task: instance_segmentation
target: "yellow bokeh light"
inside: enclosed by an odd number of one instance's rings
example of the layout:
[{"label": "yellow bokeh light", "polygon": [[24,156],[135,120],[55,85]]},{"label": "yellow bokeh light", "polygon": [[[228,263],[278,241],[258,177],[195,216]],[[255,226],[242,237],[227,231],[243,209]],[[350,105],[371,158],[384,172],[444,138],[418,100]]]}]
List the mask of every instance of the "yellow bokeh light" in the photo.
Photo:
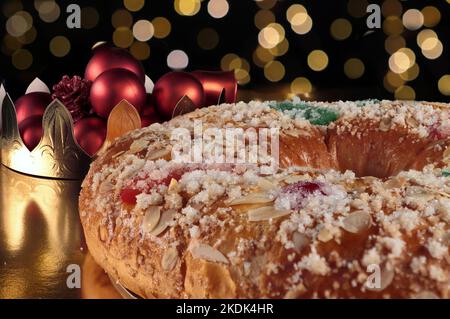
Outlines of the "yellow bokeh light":
[{"label": "yellow bokeh light", "polygon": [[264,68],[264,74],[267,79],[272,82],[277,82],[284,78],[285,72],[285,68],[284,66],[281,62],[277,61],[269,61]]},{"label": "yellow bokeh light", "polygon": [[148,41],[149,40],[153,37],[154,33],[154,29],[153,25],[150,21],[146,20],[139,20],[134,24],[133,29],[133,34],[136,39],[142,42]]},{"label": "yellow bokeh light", "polygon": [[415,100],[416,96],[415,92],[413,88],[407,85],[403,85],[401,86],[395,90],[395,98],[399,100]]},{"label": "yellow bokeh light", "polygon": [[136,12],[140,10],[144,7],[145,3],[145,0],[124,0],[123,2],[126,9],[130,10],[128,11]]},{"label": "yellow bokeh light", "polygon": [[404,27],[402,21],[399,17],[393,16],[389,16],[384,20],[383,25],[383,31],[388,35],[398,35],[402,33],[404,29]]},{"label": "yellow bokeh light", "polygon": [[420,31],[417,36],[417,42],[418,46],[422,48],[423,42],[428,39],[433,38],[438,39],[436,32],[430,29],[427,29]]},{"label": "yellow bokeh light", "polygon": [[417,63],[416,62],[413,66],[406,71],[402,73],[399,74],[402,79],[406,81],[412,81],[416,79],[419,75],[420,71],[420,69]]},{"label": "yellow bokeh light", "polygon": [[301,14],[306,14],[307,16],[307,11],[305,7],[302,5],[298,4],[294,4],[290,6],[286,12],[286,17],[289,22],[292,23],[292,21],[296,15]]},{"label": "yellow bokeh light", "polygon": [[263,48],[264,47],[258,46],[254,52],[253,56],[253,60],[256,65],[260,67],[264,67],[267,63],[273,60],[274,58],[273,53],[272,55],[271,50]]},{"label": "yellow bokeh light", "polygon": [[369,4],[366,0],[349,0],[347,4],[347,9],[350,15],[356,18],[360,18],[366,15],[366,11]]},{"label": "yellow bokeh light", "polygon": [[382,9],[382,13],[384,17],[395,16],[399,16],[402,14],[403,10],[403,8],[401,2],[398,0],[387,0],[383,2]]},{"label": "yellow bokeh light", "polygon": [[386,89],[386,90],[392,93],[394,93],[397,88],[401,86],[405,83],[405,80],[402,79],[400,75],[389,70],[384,78],[383,84]]},{"label": "yellow bokeh light", "polygon": [[254,19],[254,23],[257,28],[261,30],[262,29],[269,24],[275,22],[275,16],[272,11],[262,9],[264,10],[259,10],[255,15]]},{"label": "yellow bokeh light", "polygon": [[268,49],[273,56],[281,56],[285,54],[286,54],[289,49],[289,43],[287,39],[285,37],[280,43],[273,48],[269,49]]},{"label": "yellow bokeh light", "polygon": [[33,57],[31,53],[27,50],[23,49],[18,49],[20,50],[15,51],[12,56],[12,62],[13,66],[19,70],[25,70],[29,68],[32,65],[33,61]]},{"label": "yellow bokeh light", "polygon": [[392,54],[400,49],[405,47],[406,46],[406,42],[404,38],[402,36],[398,35],[390,35],[392,36],[388,36],[385,41],[385,50],[390,54]]},{"label": "yellow bokeh light", "polygon": [[440,23],[441,18],[441,14],[439,10],[436,7],[432,6],[427,6],[421,10],[424,18],[424,23],[423,23],[425,27],[433,27]]},{"label": "yellow bokeh light", "polygon": [[38,8],[40,18],[45,22],[50,23],[54,22],[59,18],[60,14],[60,8],[58,4],[56,2],[52,1],[42,1]]},{"label": "yellow bokeh light", "polygon": [[294,32],[301,35],[308,33],[312,28],[313,24],[313,21],[309,15],[306,18],[305,22],[301,24],[291,24],[291,27]]},{"label": "yellow bokeh light", "polygon": [[310,68],[315,71],[321,71],[325,69],[328,65],[329,60],[328,56],[324,51],[320,50],[313,50],[308,56],[307,61]]},{"label": "yellow bokeh light", "polygon": [[250,82],[250,75],[248,71],[244,69],[240,69],[240,68],[234,70],[235,77],[239,85],[244,85]]},{"label": "yellow bokeh light", "polygon": [[424,22],[424,17],[421,11],[420,11],[416,9],[408,9],[404,14],[402,20],[405,27],[410,30],[417,30],[421,28],[423,26]]},{"label": "yellow bokeh light", "polygon": [[413,66],[416,60],[416,57],[414,53],[411,49],[407,48],[401,48],[390,56],[389,61],[389,66],[392,72],[400,74],[406,71]]},{"label": "yellow bokeh light", "polygon": [[309,94],[312,90],[312,85],[310,81],[307,78],[303,77],[299,77],[295,79],[294,80],[291,84],[290,89],[291,87],[291,92],[295,94],[295,95],[300,94]]},{"label": "yellow bokeh light", "polygon": [[285,35],[285,31],[283,27],[279,24],[277,23],[270,23],[269,25],[265,27],[259,32],[258,37],[258,41],[261,46],[268,49],[273,48],[277,45],[284,39]]},{"label": "yellow bokeh light", "polygon": [[171,26],[170,21],[163,17],[157,17],[152,20],[152,23],[154,27],[154,37],[160,39],[167,37],[170,33],[171,31]]},{"label": "yellow bokeh light", "polygon": [[438,84],[438,88],[441,93],[442,94],[446,96],[450,96],[450,75],[448,74],[446,74],[439,79]]},{"label": "yellow bokeh light", "polygon": [[[221,60],[221,69],[225,71],[227,71],[231,69],[230,66],[234,60],[236,60],[240,61],[240,60],[239,56],[233,53],[229,53],[225,55],[224,55]],[[240,65],[239,66],[240,68]]]},{"label": "yellow bokeh light", "polygon": [[30,44],[34,42],[37,36],[37,31],[35,27],[32,27],[23,35],[17,38],[18,41],[23,44]]},{"label": "yellow bokeh light", "polygon": [[63,57],[67,55],[70,51],[71,50],[71,46],[70,42],[66,37],[62,36],[55,36],[50,42],[50,50],[53,55],[57,57]]},{"label": "yellow bokeh light", "polygon": [[145,42],[141,42],[137,41],[133,43],[133,44],[130,48],[130,52],[136,59],[141,60],[147,60],[150,56],[150,46]]},{"label": "yellow bokeh light", "polygon": [[[422,48],[422,54],[427,58],[431,60],[437,59],[438,58],[442,55],[443,51],[443,45],[442,43],[438,38],[436,42],[432,42],[429,46],[433,45],[434,46],[430,49],[429,50],[425,49]],[[434,41],[429,39],[423,42],[422,45],[423,46],[429,41]]]},{"label": "yellow bokeh light", "polygon": [[93,7],[84,7],[81,12],[81,23],[83,28],[86,29],[91,29],[97,26],[100,17],[98,11]]},{"label": "yellow bokeh light", "polygon": [[132,32],[129,28],[125,27],[119,27],[114,31],[113,36],[113,41],[116,46],[122,48],[127,48],[131,46],[134,40],[134,37]]},{"label": "yellow bokeh light", "polygon": [[20,11],[18,12],[17,12],[7,20],[6,25],[6,29],[9,34],[13,36],[18,37],[23,35],[29,30],[30,30],[33,24],[33,19],[29,13],[24,11]]},{"label": "yellow bokeh light", "polygon": [[269,9],[273,8],[277,1],[278,0],[256,0],[257,5],[261,8],[264,9]]},{"label": "yellow bokeh light", "polygon": [[121,9],[115,11],[112,16],[111,21],[114,28],[125,27],[131,28],[133,22],[133,18],[130,12],[126,10]]},{"label": "yellow bokeh light", "polygon": [[174,6],[175,10],[179,15],[188,16],[192,16],[198,13],[201,7],[201,5],[200,0],[175,0],[174,2]]},{"label": "yellow bokeh light", "polygon": [[345,62],[344,67],[344,72],[348,78],[352,79],[356,79],[361,77],[364,74],[365,70],[365,66],[364,64],[360,59],[356,58],[350,58]]},{"label": "yellow bokeh light", "polygon": [[199,33],[197,37],[197,42],[200,47],[205,50],[209,50],[213,49],[218,45],[219,41],[219,36],[217,32],[214,29],[210,28],[203,28]]},{"label": "yellow bokeh light", "polygon": [[346,19],[340,18],[335,20],[334,20],[330,27],[330,32],[333,38],[337,40],[344,40],[348,38],[351,35],[352,31],[352,26],[350,22]]}]

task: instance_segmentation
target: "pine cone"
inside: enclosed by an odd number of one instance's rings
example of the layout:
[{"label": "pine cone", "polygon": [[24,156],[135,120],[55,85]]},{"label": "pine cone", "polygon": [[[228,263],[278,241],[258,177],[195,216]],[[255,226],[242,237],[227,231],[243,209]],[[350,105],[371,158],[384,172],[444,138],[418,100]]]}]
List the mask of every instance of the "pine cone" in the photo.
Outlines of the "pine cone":
[{"label": "pine cone", "polygon": [[52,98],[60,100],[70,112],[74,121],[75,122],[82,118],[88,114],[90,109],[89,102],[89,97],[91,85],[92,83],[90,81],[83,79],[79,76],[75,76],[71,78],[69,76],[65,75],[59,83],[53,86],[53,91]]}]

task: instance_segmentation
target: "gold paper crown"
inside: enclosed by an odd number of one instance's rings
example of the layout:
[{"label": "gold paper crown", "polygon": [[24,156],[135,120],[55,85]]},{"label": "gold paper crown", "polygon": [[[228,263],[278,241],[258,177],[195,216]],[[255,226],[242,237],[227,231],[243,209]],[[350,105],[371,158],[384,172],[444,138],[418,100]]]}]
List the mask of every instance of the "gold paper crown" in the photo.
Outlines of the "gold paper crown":
[{"label": "gold paper crown", "polygon": [[[95,156],[91,157],[82,149],[74,138],[72,117],[67,109],[58,99],[49,104],[44,113],[42,123],[43,135],[38,145],[31,152],[25,145],[19,133],[15,106],[11,99],[2,86],[0,90],[0,104],[3,97],[1,108],[1,163],[12,170],[35,176],[62,179],[82,179],[88,171],[90,163]],[[141,121],[138,111],[124,99],[112,111],[108,119],[106,140],[97,154],[106,149],[114,139],[132,130],[141,128]]]}]

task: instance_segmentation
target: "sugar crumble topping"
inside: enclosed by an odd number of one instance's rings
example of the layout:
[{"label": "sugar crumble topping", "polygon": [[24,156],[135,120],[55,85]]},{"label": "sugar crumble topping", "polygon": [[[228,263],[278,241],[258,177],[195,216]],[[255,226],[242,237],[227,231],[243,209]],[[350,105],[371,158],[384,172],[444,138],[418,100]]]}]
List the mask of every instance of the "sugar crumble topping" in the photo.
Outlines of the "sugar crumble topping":
[{"label": "sugar crumble topping", "polygon": [[[221,116],[212,123],[239,123],[243,126],[257,126],[278,127],[284,130],[298,129],[308,135],[312,125],[304,118],[304,112],[295,109],[279,112],[272,109],[271,102],[252,102],[201,109],[163,124],[157,124],[129,134],[134,141],[125,152],[92,173],[89,188],[90,194],[101,194],[87,204],[87,209],[103,215],[106,234],[102,235],[107,243],[118,233],[163,247],[189,246],[195,240],[203,243],[195,250],[199,256],[210,256],[233,265],[242,265],[242,273],[264,272],[269,276],[283,273],[284,262],[272,262],[256,266],[255,256],[260,256],[271,244],[282,247],[283,255],[293,266],[284,288],[288,291],[299,289],[304,272],[324,277],[337,269],[347,269],[354,289],[363,289],[367,276],[366,267],[370,265],[396,265],[406,257],[411,274],[419,274],[435,282],[437,287],[448,294],[448,283],[450,279],[449,257],[450,227],[450,178],[443,176],[443,169],[428,164],[422,171],[408,170],[386,179],[358,177],[351,171],[314,170],[304,167],[288,167],[268,176],[261,174],[257,167],[233,165],[195,164],[185,165],[162,158],[148,159],[147,155],[169,146],[167,131],[177,127],[193,129],[195,119]],[[383,101],[345,102],[306,102],[310,105],[329,108],[338,113],[343,129],[352,130],[353,119],[386,122],[389,127],[405,126],[420,138],[428,137],[437,130],[441,133],[450,126],[448,111],[441,111],[426,102],[398,102]],[[163,231],[157,235],[146,236],[140,225],[148,210],[154,206],[174,212]],[[359,247],[358,259],[348,260],[341,251],[343,243],[348,241],[348,235],[369,234],[365,247]],[[274,238],[248,238],[248,224],[263,222],[267,230],[274,230]],[[125,187],[136,191],[134,205],[128,207],[120,200],[121,192]],[[409,257],[407,252],[413,247],[423,247],[420,256]],[[335,245],[337,249],[327,255],[322,253],[325,245]],[[339,283],[334,283],[327,293],[330,298],[339,287]],[[223,239],[232,235],[233,245],[225,245]],[[180,243],[180,232],[186,239],[186,243]],[[327,128],[333,128],[337,123],[331,122]],[[240,201],[244,204],[226,204]],[[292,103],[302,103],[299,99]],[[302,286],[301,291],[308,290]]]}]

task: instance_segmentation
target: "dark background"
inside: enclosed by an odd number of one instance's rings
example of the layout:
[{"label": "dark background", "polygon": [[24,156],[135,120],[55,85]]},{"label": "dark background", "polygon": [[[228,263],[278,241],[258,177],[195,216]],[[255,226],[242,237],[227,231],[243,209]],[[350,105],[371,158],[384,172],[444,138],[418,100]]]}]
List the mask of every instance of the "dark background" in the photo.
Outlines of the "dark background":
[{"label": "dark background", "polygon": [[[230,10],[225,17],[218,19],[211,17],[207,9],[208,0],[200,1],[201,8],[194,16],[183,16],[177,13],[172,0],[146,0],[142,9],[132,13],[133,23],[141,19],[152,21],[153,17],[163,16],[169,20],[172,28],[170,34],[163,39],[151,38],[147,43],[150,48],[150,56],[142,61],[148,75],[155,81],[163,74],[171,70],[166,63],[167,56],[173,49],[180,49],[188,54],[189,64],[186,70],[205,69],[211,70],[220,69],[222,57],[228,53],[234,53],[248,61],[250,78],[249,82],[239,86],[243,90],[280,90],[289,86],[296,77],[306,77],[313,85],[313,93],[304,98],[329,99],[396,98],[395,89],[387,90],[384,79],[389,69],[388,62],[390,55],[385,49],[386,34],[381,28],[367,34],[366,16],[356,17],[350,15],[348,1],[315,0],[311,1],[264,0],[260,2],[252,0],[228,0]],[[91,55],[91,46],[99,41],[111,41],[114,29],[110,19],[116,10],[125,8],[125,0],[101,1],[57,1],[61,14],[55,22],[48,23],[41,20],[35,2],[31,0],[1,0],[0,5],[0,39],[1,43],[0,64],[0,77],[14,100],[23,94],[28,84],[37,76],[52,87],[63,75],[83,75],[85,66]],[[442,14],[439,23],[431,28],[437,33],[444,49],[439,58],[431,60],[424,56],[416,42],[417,35],[425,26],[415,31],[404,29],[400,35],[405,39],[407,47],[414,51],[420,72],[416,79],[402,83],[415,91],[414,99],[423,100],[448,101],[448,97],[438,87],[438,80],[450,72],[449,57],[450,19],[450,4],[447,0],[405,1],[385,0],[376,3],[401,7],[403,13],[412,8],[421,10],[426,6],[434,6]],[[256,65],[253,60],[253,54],[258,44],[259,29],[255,26],[254,16],[262,7],[273,12],[277,22],[285,28],[285,36],[289,43],[289,50],[282,56],[274,58],[284,65],[286,72],[281,80],[274,82],[268,80],[264,74],[264,68]],[[27,11],[33,18],[33,27],[36,31],[36,39],[30,44],[18,44],[13,48],[8,48],[6,22],[18,10]],[[66,25],[66,5],[77,2],[82,8],[87,6],[95,8],[98,13],[98,21],[95,27],[69,30]],[[304,5],[313,21],[313,28],[306,35],[299,35],[293,32],[286,18],[286,11],[294,2]],[[352,25],[352,34],[344,41],[337,41],[330,35],[330,26],[336,18],[346,18]],[[316,48],[325,51],[329,58],[328,66],[321,72],[312,71],[307,62],[307,55]],[[202,49],[197,42],[198,33],[205,27],[213,28],[219,36],[218,46],[210,50]],[[65,57],[56,57],[48,50],[51,39],[62,34],[71,42],[71,51]],[[343,71],[344,63],[350,58],[358,58],[364,63],[365,71],[359,79],[350,79]],[[34,59],[30,67],[23,70],[17,69],[12,62],[12,55],[19,49],[29,51]],[[360,0],[362,6],[366,4],[366,0]]]}]

